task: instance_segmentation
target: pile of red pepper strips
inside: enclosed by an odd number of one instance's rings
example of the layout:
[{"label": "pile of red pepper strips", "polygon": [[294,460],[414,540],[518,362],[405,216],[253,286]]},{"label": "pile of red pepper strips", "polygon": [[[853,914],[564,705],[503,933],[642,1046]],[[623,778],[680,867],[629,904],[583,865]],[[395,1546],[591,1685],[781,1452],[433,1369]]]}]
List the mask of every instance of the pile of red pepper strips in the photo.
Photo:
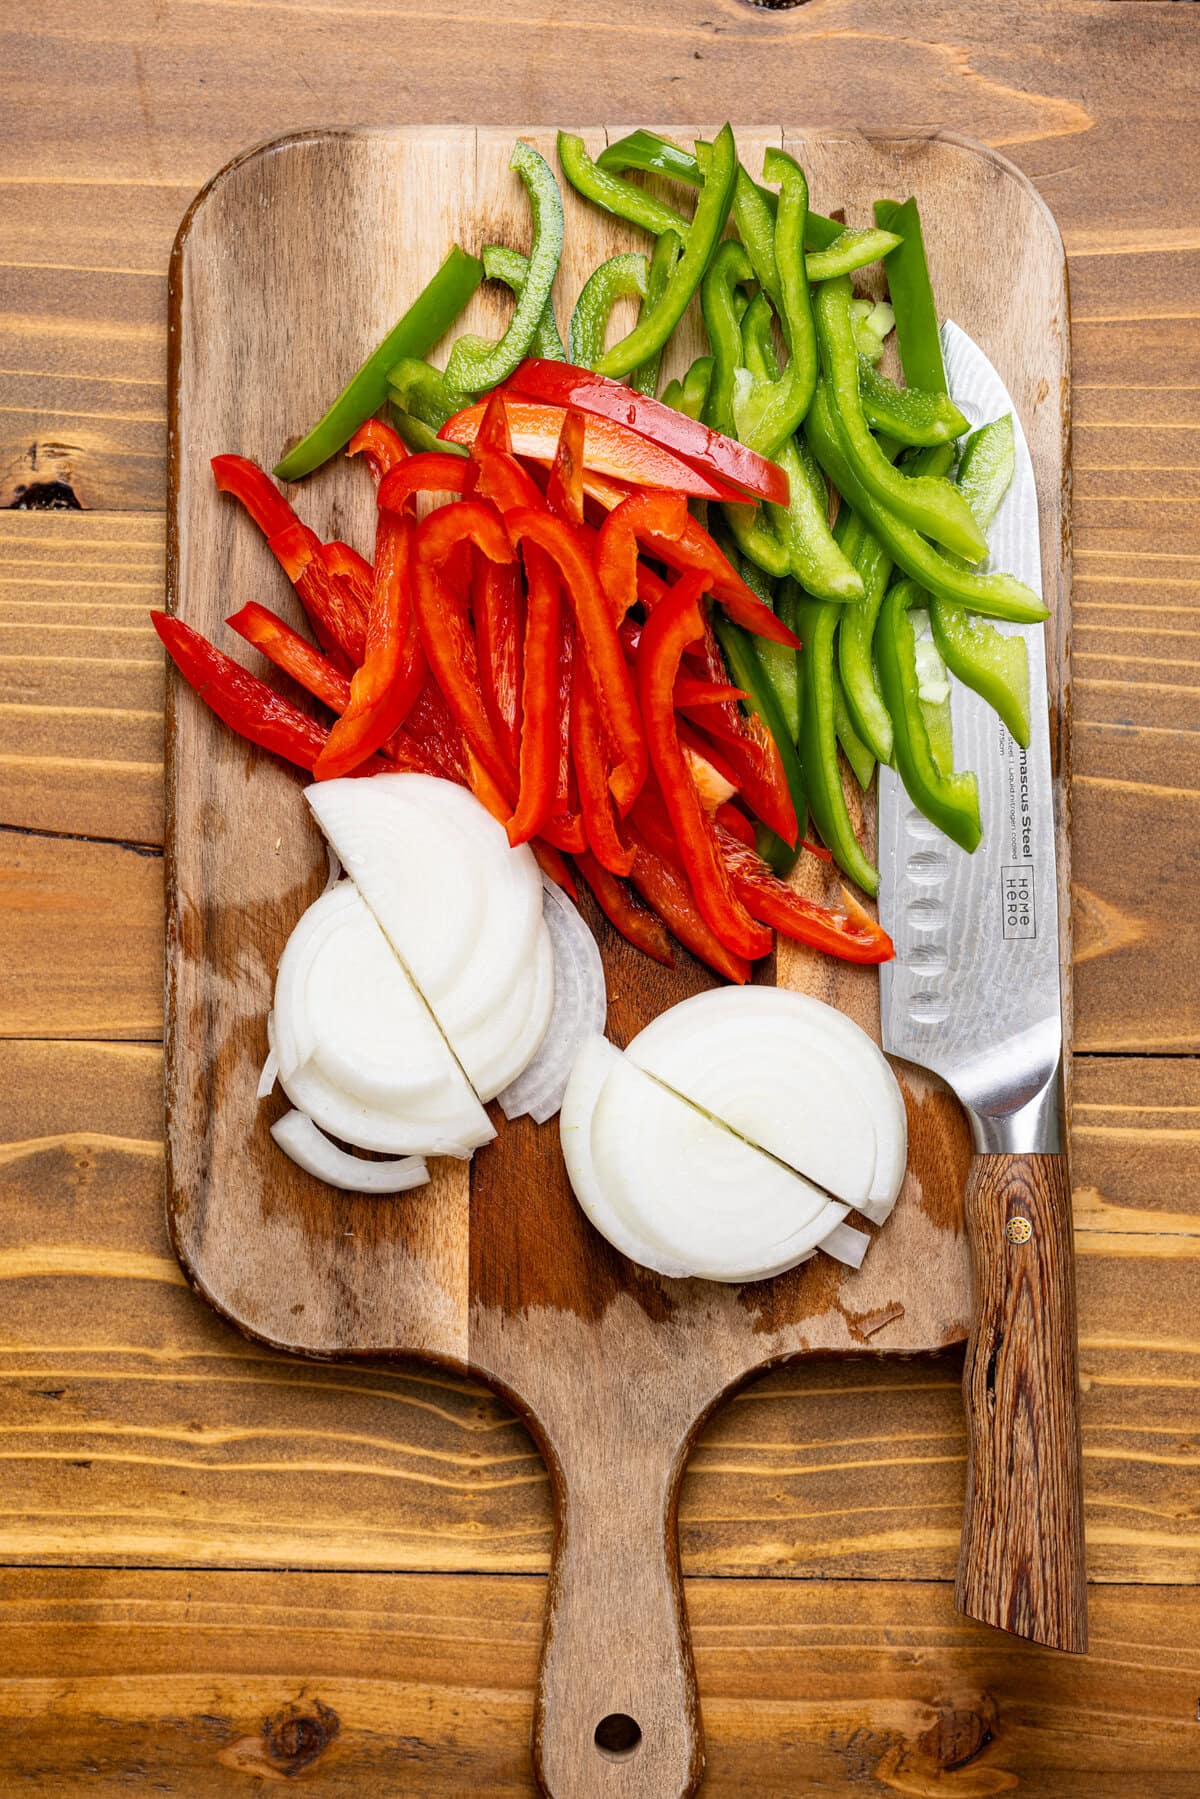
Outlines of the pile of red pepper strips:
[{"label": "pile of red pepper strips", "polygon": [[[529,842],[546,874],[575,895],[568,855],[617,930],[655,959],[671,962],[666,926],[693,953],[736,983],[773,947],[772,929],[847,961],[876,964],[893,956],[892,940],[847,893],[845,912],[822,907],[791,890],[755,852],[752,817],[795,846],[798,824],[775,741],[730,684],[705,604],[708,595],[749,631],[795,648],[796,638],[744,582],[687,507],[687,496],[728,500],[773,494],[781,473],[774,464],[617,383],[577,370],[570,406],[529,405],[504,387],[452,419],[442,435],[471,453],[410,452],[389,425],[370,419],[351,439],[347,453],[364,456],[379,491],[374,565],[343,542],[322,543],[258,466],[238,455],[213,458],[216,485],[242,502],[294,586],[318,647],[255,601],[228,619],[230,626],[336,716],[328,729],[172,616],[152,613],[157,631],[184,678],[229,727],[323,779],[406,769],[465,783],[518,843]],[[419,521],[417,495],[455,495]]]}]

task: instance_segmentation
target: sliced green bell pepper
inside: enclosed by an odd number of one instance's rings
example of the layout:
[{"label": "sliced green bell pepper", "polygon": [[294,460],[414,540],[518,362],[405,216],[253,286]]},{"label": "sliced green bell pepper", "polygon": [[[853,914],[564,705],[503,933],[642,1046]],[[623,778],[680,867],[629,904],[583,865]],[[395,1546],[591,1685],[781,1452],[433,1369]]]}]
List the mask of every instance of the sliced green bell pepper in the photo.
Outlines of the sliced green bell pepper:
[{"label": "sliced green bell pepper", "polygon": [[806,259],[806,272],[810,283],[846,275],[882,258],[901,241],[894,233],[876,228],[857,228],[845,227],[827,249],[809,253]]},{"label": "sliced green bell pepper", "polygon": [[873,649],[874,630],[892,567],[892,559],[856,513],[844,507],[835,525],[834,536],[855,565],[864,583],[864,601],[846,610],[838,635],[839,668],[847,707],[856,732],[880,763],[890,761],[892,750],[892,726],[875,671]]},{"label": "sliced green bell pepper", "polygon": [[[800,675],[797,650],[761,637],[755,645],[759,661],[776,697],[786,730],[793,745],[798,741],[800,714]],[[748,558],[734,550],[730,558],[746,583],[757,596],[774,611],[780,611],[773,582]],[[732,546],[722,545],[728,555]]]},{"label": "sliced green bell pepper", "polygon": [[845,457],[862,487],[914,530],[932,538],[974,562],[986,556],[987,545],[962,494],[944,478],[923,476],[906,479],[882,454],[864,415],[859,390],[859,361],[850,313],[851,291],[849,280],[843,277],[818,285],[814,310],[835,430]]},{"label": "sliced green bell pepper", "polygon": [[670,381],[661,396],[662,401],[694,420],[700,420],[703,415],[708,396],[712,375],[713,360],[711,356],[701,356],[694,361],[681,381],[677,379]]},{"label": "sliced green bell pepper", "polygon": [[564,219],[561,195],[551,168],[531,144],[517,140],[509,165],[520,177],[528,194],[533,223],[533,234],[526,278],[507,329],[497,342],[469,335],[458,338],[451,350],[446,372],[449,385],[475,393],[492,388],[508,377],[530,350],[558,270],[563,241]]},{"label": "sliced green bell pepper", "polygon": [[343,447],[360,426],[387,401],[389,372],[402,357],[424,357],[460,314],[484,276],[481,262],[454,244],[431,280],[402,317],[347,384],[317,424],[279,461],[273,472],[280,481],[296,481],[315,470]]},{"label": "sliced green bell pepper", "polygon": [[[643,311],[652,311],[660,304],[672,274],[683,250],[683,241],[676,231],[664,232],[657,240],[649,262]],[[657,389],[665,345],[660,345],[642,365],[632,371],[628,379],[631,386],[649,397],[654,397]]]},{"label": "sliced green bell pepper", "polygon": [[[869,425],[906,445],[927,446],[953,441],[969,429],[969,422],[946,395],[910,387],[901,387],[877,370],[867,358],[860,354],[858,364],[860,401]],[[976,522],[982,530],[984,523],[971,508]]]},{"label": "sliced green bell pepper", "polygon": [[935,595],[960,604],[982,615],[1022,623],[1035,623],[1049,615],[1037,595],[1013,576],[1001,573],[983,573],[956,565],[885,505],[876,501],[850,465],[835,427],[827,390],[821,381],[804,427],[817,460],[849,505],[857,512],[903,571]]},{"label": "sliced green bell pepper", "polygon": [[435,428],[412,415],[394,400],[391,407],[392,418],[395,428],[409,449],[415,452],[431,452],[457,454],[465,456],[469,453],[467,447],[444,441],[439,438]]},{"label": "sliced green bell pepper", "polygon": [[840,868],[871,896],[878,892],[878,874],[860,845],[847,809],[838,756],[834,686],[834,647],[840,610],[806,598],[799,604],[799,633],[803,646],[800,659],[802,686],[800,744],[801,768],[812,814],[823,841]]},{"label": "sliced green bell pepper", "polygon": [[762,379],[751,397],[744,419],[738,419],[742,440],[763,455],[773,456],[781,444],[798,429],[811,403],[817,375],[816,335],[803,248],[808,193],[806,178],[796,161],[781,150],[768,149],[764,159],[764,175],[781,183],[773,244],[780,305],[780,320],[789,353],[788,365],[777,380]]},{"label": "sliced green bell pepper", "polygon": [[[519,300],[528,276],[529,260],[523,253],[507,246],[491,245],[483,247],[482,258],[486,278],[504,282]],[[545,360],[566,361],[566,354],[558,327],[551,293],[547,298],[530,346],[530,354]]]},{"label": "sliced green bell pepper", "polygon": [[657,236],[672,229],[686,240],[690,222],[681,214],[657,199],[646,190],[623,179],[600,161],[593,161],[580,137],[560,131],[558,135],[558,155],[560,164],[569,182],[580,194],[610,213]]},{"label": "sliced green bell pepper", "polygon": [[911,580],[902,580],[889,589],[880,612],[875,641],[881,686],[894,727],[893,762],[915,807],[969,853],[978,846],[983,833],[977,784],[973,772],[943,773],[937,764],[923,713],[919,692],[915,634],[907,609],[922,602],[921,589]]},{"label": "sliced green bell pepper", "polygon": [[698,286],[721,237],[729,213],[738,163],[733,133],[727,123],[714,141],[691,225],[686,228],[685,246],[669,277],[657,306],[645,309],[635,328],[599,360],[596,372],[620,380],[662,350]]},{"label": "sliced green bell pepper", "polygon": [[[617,173],[632,169],[665,176],[698,188],[703,180],[700,159],[667,139],[640,128],[606,148],[596,160],[601,168]],[[805,236],[806,248],[825,249],[847,229],[836,221],[809,211]],[[735,192],[735,221],[745,243],[742,217],[738,214],[737,203],[746,183],[755,188],[773,220],[778,198],[772,191],[758,187],[743,170]]]},{"label": "sliced green bell pepper", "polygon": [[[869,787],[877,760],[869,747],[858,734],[851,719],[840,674],[840,657],[835,646],[832,670],[834,721],[837,739],[861,789],[865,791]],[[840,639],[845,617],[839,621],[837,634]]]},{"label": "sliced green bell pepper", "polygon": [[393,405],[436,431],[460,410],[473,403],[474,395],[452,387],[445,374],[419,358],[406,358],[397,363],[389,373],[388,387]]},{"label": "sliced green bell pepper", "polygon": [[635,298],[644,302],[647,291],[648,259],[641,253],[617,254],[599,265],[588,278],[580,292],[570,322],[568,341],[570,363],[591,370],[604,352],[607,328],[613,308],[621,298]]},{"label": "sliced green bell pepper", "polygon": [[895,313],[898,348],[906,385],[936,393],[947,390],[937,313],[930,282],[918,207],[914,197],[901,204],[891,200],[877,200],[873,208],[877,225],[898,235],[902,242],[884,259],[890,297]]}]

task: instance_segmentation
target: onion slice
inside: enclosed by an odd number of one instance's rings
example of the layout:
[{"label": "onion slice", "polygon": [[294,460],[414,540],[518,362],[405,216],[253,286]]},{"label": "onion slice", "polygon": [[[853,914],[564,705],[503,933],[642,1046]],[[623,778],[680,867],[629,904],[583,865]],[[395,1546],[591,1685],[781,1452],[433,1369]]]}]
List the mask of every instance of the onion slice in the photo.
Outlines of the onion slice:
[{"label": "onion slice", "polygon": [[308,1115],[292,1109],[270,1127],[273,1140],[301,1168],[329,1185],[346,1191],[383,1195],[399,1193],[427,1183],[430,1177],[424,1159],[416,1155],[393,1161],[375,1161],[355,1156],[341,1149],[319,1130]]},{"label": "onion slice", "polygon": [[860,1267],[872,1239],[869,1234],[844,1223],[837,1223],[821,1242],[819,1248],[836,1260],[856,1269]]},{"label": "onion slice", "polygon": [[267,1026],[269,1049],[261,1071],[256,1091],[256,1098],[261,1101],[270,1095],[278,1078],[279,1066],[275,1045],[272,1019],[269,1014]]},{"label": "onion slice", "polygon": [[601,1038],[607,1017],[607,995],[603,964],[594,935],[576,906],[556,884],[543,880],[543,911],[554,953],[554,996],[552,1013],[539,1049],[520,1075],[499,1094],[499,1103],[508,1119],[528,1114],[540,1125],[560,1110],[573,1066],[587,1038]]}]

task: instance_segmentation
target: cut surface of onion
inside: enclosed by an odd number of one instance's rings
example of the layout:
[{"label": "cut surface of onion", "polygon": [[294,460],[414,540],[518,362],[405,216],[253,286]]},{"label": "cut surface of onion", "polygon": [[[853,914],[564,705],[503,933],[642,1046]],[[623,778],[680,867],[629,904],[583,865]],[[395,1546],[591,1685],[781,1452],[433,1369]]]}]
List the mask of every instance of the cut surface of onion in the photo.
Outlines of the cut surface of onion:
[{"label": "cut surface of onion", "polygon": [[819,1248],[836,1260],[855,1268],[860,1267],[871,1241],[870,1234],[844,1223],[839,1223],[822,1239]]},{"label": "cut surface of onion", "polygon": [[532,958],[506,996],[488,1014],[468,1027],[459,1027],[450,1038],[455,1055],[470,1076],[472,1085],[481,1101],[488,1102],[517,1079],[536,1054],[549,1026],[554,1004],[556,974],[554,950],[548,929],[542,928],[537,935]]},{"label": "cut surface of onion", "polygon": [[445,1154],[466,1156],[495,1132],[422,1001],[353,883],[340,883],[314,902],[298,923],[280,959],[270,1034],[279,1067],[279,1081],[294,1106],[339,1140],[383,1154]]},{"label": "cut surface of onion", "polygon": [[602,959],[593,933],[573,902],[555,883],[543,881],[543,909],[554,957],[553,1009],[537,1052],[518,1077],[499,1094],[500,1105],[509,1120],[527,1113],[540,1125],[560,1110],[572,1068],[584,1042],[594,1036],[601,1040],[607,1016],[607,993]]},{"label": "cut surface of onion", "polygon": [[[496,1036],[500,1014],[519,1010],[536,992],[539,956],[544,969],[546,936],[540,871],[528,846],[512,849],[503,830],[472,795],[451,782],[424,775],[399,773],[314,784],[305,791],[315,818],[424,999],[471,1082],[488,1096],[513,1079],[523,1063],[503,1069],[497,1086]],[[540,1032],[525,1054],[526,1062],[536,1049]]]},{"label": "cut surface of onion", "polygon": [[599,1233],[622,1254],[638,1264],[666,1276],[680,1279],[691,1272],[686,1263],[663,1253],[656,1244],[643,1237],[612,1206],[598,1176],[592,1156],[592,1124],[597,1101],[610,1073],[623,1059],[619,1050],[599,1034],[584,1039],[572,1067],[559,1112],[560,1142],[570,1182],[580,1206]]},{"label": "cut surface of onion", "polygon": [[302,1112],[292,1109],[270,1127],[273,1140],[300,1167],[330,1185],[348,1191],[382,1195],[399,1193],[427,1183],[430,1176],[425,1162],[419,1155],[391,1161],[374,1161],[352,1155],[336,1145]]},{"label": "cut surface of onion", "polygon": [[279,1070],[278,1060],[274,1044],[273,1022],[269,1016],[267,1025],[269,1048],[260,1075],[256,1090],[256,1097],[261,1100],[267,1097],[273,1089],[277,1079]]},{"label": "cut surface of onion", "polygon": [[691,997],[654,1019],[628,1046],[627,1055],[636,1065],[758,1147],[879,1223],[889,1214],[903,1181],[908,1152],[904,1099],[887,1060],[868,1035],[842,1013],[809,996],[773,987],[718,988]]},{"label": "cut surface of onion", "polygon": [[662,1257],[701,1277],[724,1282],[751,1282],[791,1266],[813,1248],[847,1212],[800,1177],[706,1116],[622,1056],[614,1063],[596,1099],[591,1128],[591,1161],[607,1202],[633,1235],[651,1244]]}]

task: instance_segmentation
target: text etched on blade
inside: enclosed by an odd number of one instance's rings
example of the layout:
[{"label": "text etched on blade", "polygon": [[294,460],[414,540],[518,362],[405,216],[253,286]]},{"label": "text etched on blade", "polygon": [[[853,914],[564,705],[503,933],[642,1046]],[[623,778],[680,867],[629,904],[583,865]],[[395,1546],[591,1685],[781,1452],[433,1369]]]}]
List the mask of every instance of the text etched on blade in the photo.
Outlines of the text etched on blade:
[{"label": "text etched on blade", "polygon": [[1032,863],[1022,865],[1006,865],[1001,869],[1003,905],[1003,936],[1005,940],[1030,940],[1037,936],[1034,870]]}]

